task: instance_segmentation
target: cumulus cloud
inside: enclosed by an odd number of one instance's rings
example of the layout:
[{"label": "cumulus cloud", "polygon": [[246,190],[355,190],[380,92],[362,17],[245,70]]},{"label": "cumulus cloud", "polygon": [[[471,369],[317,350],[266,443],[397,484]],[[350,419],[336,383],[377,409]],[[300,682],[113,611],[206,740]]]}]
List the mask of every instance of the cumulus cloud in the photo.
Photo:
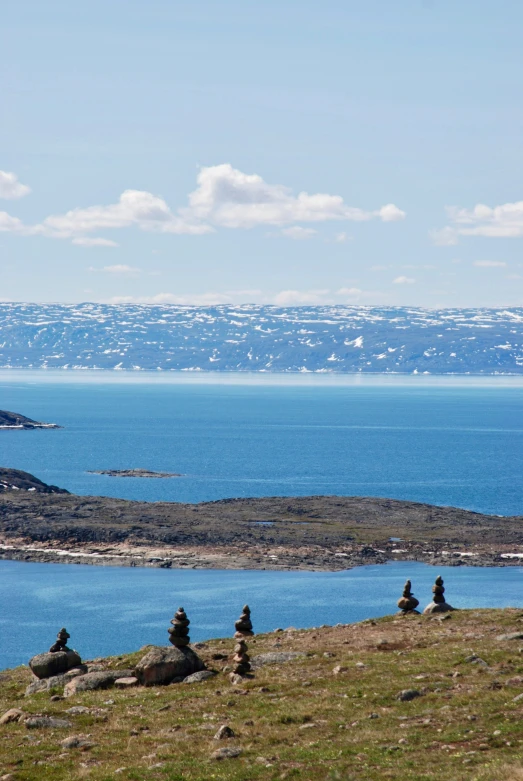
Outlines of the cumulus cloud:
[{"label": "cumulus cloud", "polygon": [[305,240],[313,238],[317,233],[316,229],[309,228],[305,228],[301,226],[291,226],[291,227],[282,229],[281,234],[289,238],[296,240]]},{"label": "cumulus cloud", "polygon": [[447,214],[452,224],[440,230],[432,232],[433,240],[441,244],[456,244],[460,236],[479,236],[493,238],[518,238],[523,237],[523,200],[491,207],[484,204],[477,204],[471,209],[452,207],[447,207]]},{"label": "cumulus cloud", "polygon": [[31,191],[30,187],[19,182],[17,175],[11,172],[0,170],[0,198],[9,200],[14,199],[19,199],[30,193]]},{"label": "cumulus cloud", "polygon": [[72,244],[80,246],[92,247],[96,246],[109,247],[117,247],[120,245],[118,243],[112,240],[107,239],[100,237],[78,237],[72,239]]},{"label": "cumulus cloud", "polygon": [[405,276],[398,276],[393,280],[393,284],[402,285],[410,284],[414,284],[416,280],[413,278]]},{"label": "cumulus cloud", "polygon": [[[304,191],[294,195],[289,187],[279,184],[269,184],[258,174],[247,174],[227,164],[203,167],[198,173],[196,189],[188,195],[188,206],[172,210],[164,199],[147,191],[129,189],[124,191],[115,203],[74,208],[63,214],[49,215],[38,224],[26,226],[20,220],[5,213],[0,215],[0,229],[26,235],[38,235],[60,239],[70,239],[81,246],[111,246],[109,240],[89,236],[94,232],[135,227],[140,230],[161,233],[198,235],[213,232],[217,228],[248,229],[260,226],[278,226],[289,238],[311,238],[315,230],[298,223],[317,223],[335,220],[361,222],[376,219],[388,222],[404,219],[406,213],[391,203],[371,211],[348,205],[341,196],[322,193],[310,194]],[[2,172],[4,179],[0,179],[0,193],[5,192],[5,197],[21,197],[29,189],[18,182],[15,175]]]},{"label": "cumulus cloud", "polygon": [[472,264],[477,267],[488,268],[504,268],[508,265],[504,262],[500,261],[482,260],[478,260]]}]

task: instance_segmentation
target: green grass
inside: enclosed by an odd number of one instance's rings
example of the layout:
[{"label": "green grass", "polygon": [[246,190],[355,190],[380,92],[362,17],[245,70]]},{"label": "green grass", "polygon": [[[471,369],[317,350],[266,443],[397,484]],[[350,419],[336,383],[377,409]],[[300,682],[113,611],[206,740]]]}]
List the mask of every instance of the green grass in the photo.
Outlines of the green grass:
[{"label": "green grass", "polygon": [[[233,640],[212,640],[199,652],[219,673],[214,679],[198,684],[87,693],[53,703],[47,693],[24,698],[24,690],[31,676],[27,667],[0,674],[0,713],[15,706],[28,713],[70,718],[74,727],[64,730],[28,730],[22,722],[0,727],[0,774],[11,774],[18,781],[90,779],[94,781],[160,779],[175,781],[302,779],[309,781],[363,781],[378,779],[458,781],[462,779],[497,781],[523,779],[523,702],[512,701],[523,689],[523,641],[497,641],[495,635],[523,630],[523,612],[514,609],[459,611],[446,621],[422,617],[391,617],[361,624],[259,635],[249,643],[251,656],[273,650],[301,650],[308,655],[282,665],[260,668],[253,679],[234,687],[211,654],[232,652]],[[90,735],[92,749],[64,751],[59,742],[70,734]],[[210,756],[223,745],[242,748],[239,758],[217,761]],[[212,738],[221,724],[230,724],[237,737],[217,742]],[[139,659],[140,653],[111,659],[111,667],[127,668]],[[424,695],[410,702],[397,701],[398,691],[411,688],[419,689]],[[64,712],[73,705],[86,705],[92,712],[70,717]],[[464,661],[473,651],[489,663],[489,669]],[[339,664],[348,670],[335,675],[332,669]]]}]

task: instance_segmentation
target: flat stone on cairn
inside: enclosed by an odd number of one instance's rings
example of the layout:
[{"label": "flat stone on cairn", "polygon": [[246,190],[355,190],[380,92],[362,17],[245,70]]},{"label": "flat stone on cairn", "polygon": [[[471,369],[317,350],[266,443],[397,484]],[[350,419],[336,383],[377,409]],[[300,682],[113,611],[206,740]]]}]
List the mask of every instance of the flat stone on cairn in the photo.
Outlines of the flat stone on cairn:
[{"label": "flat stone on cairn", "polygon": [[238,639],[242,639],[245,637],[250,637],[254,634],[252,630],[253,629],[251,620],[250,619],[251,612],[248,605],[244,605],[241,616],[235,623],[235,629],[236,631],[234,637]]},{"label": "flat stone on cairn", "polygon": [[444,592],[445,590],[443,584],[444,582],[441,576],[438,576],[432,589],[433,593],[433,601],[424,609],[423,614],[427,615],[435,613],[443,613],[455,610],[452,606],[445,601]]},{"label": "flat stone on cairn", "polygon": [[411,581],[407,580],[405,584],[402,596],[398,601],[397,605],[400,609],[400,614],[403,615],[410,613],[420,614],[416,609],[419,604],[419,600],[414,597],[411,590]]},{"label": "flat stone on cairn", "polygon": [[188,646],[190,642],[189,631],[188,627],[190,623],[184,610],[183,607],[180,607],[171,621],[172,627],[168,629],[170,643],[178,648]]},{"label": "flat stone on cairn", "polygon": [[75,651],[68,648],[66,643],[70,636],[66,629],[62,628],[58,633],[57,640],[51,647],[49,652],[36,655],[29,661],[29,665],[34,675],[40,679],[44,679],[64,673],[81,665],[82,663],[80,655]]}]

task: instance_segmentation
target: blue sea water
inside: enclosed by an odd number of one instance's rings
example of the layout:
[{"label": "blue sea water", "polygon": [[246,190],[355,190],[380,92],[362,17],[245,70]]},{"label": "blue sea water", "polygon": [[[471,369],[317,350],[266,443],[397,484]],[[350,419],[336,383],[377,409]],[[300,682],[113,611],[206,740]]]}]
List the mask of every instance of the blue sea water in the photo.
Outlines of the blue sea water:
[{"label": "blue sea water", "polygon": [[[172,382],[141,376],[137,382],[109,381],[103,376],[75,377],[75,381],[57,381],[44,373],[0,374],[0,408],[20,412],[36,419],[60,423],[64,429],[48,431],[0,431],[0,464],[25,470],[79,494],[100,494],[134,499],[194,502],[246,496],[330,494],[380,496],[462,507],[500,515],[523,514],[523,387],[519,382],[438,384],[419,380],[399,383],[345,382],[236,383],[214,377],[208,382]],[[429,601],[435,570],[422,564],[402,563],[338,573],[144,570],[67,565],[45,565],[0,561],[0,668],[20,663],[50,645],[58,628],[65,624],[73,636],[73,644],[86,657],[133,650],[147,643],[165,643],[167,623],[180,603],[190,612],[193,640],[229,634],[242,605],[249,601],[258,632],[285,625],[303,626],[352,621],[392,612],[406,576],[413,578],[416,595]],[[523,601],[523,572],[522,568],[475,569],[466,567],[444,571],[449,599],[459,607],[521,605]],[[185,476],[166,480],[112,478],[87,473],[92,469],[120,469],[133,467],[179,472]]]},{"label": "blue sea water", "polygon": [[169,622],[178,606],[183,605],[191,621],[190,634],[193,642],[232,635],[243,604],[249,602],[255,632],[270,631],[278,627],[310,627],[324,624],[347,623],[393,613],[407,576],[412,579],[414,591],[422,606],[432,600],[431,590],[436,574],[443,574],[448,601],[457,608],[523,606],[523,567],[496,568],[446,567],[434,568],[420,563],[400,562],[379,566],[367,566],[343,572],[291,572],[136,569],[74,565],[28,563],[0,561],[0,669],[24,663],[34,654],[48,649],[60,627],[65,625],[71,635],[71,644],[85,658],[134,651],[146,644],[167,645]]},{"label": "blue sea water", "polygon": [[[421,381],[399,384],[263,384],[191,383],[161,382],[146,378],[139,383],[102,381],[50,382],[37,373],[10,375],[0,373],[0,409],[15,410],[35,419],[60,423],[65,428],[51,431],[0,431],[0,464],[32,472],[42,479],[80,494],[99,494],[138,500],[196,502],[232,497],[325,494],[379,496],[456,506],[499,515],[523,514],[523,385],[434,385]],[[129,468],[133,467],[184,473],[182,478],[163,480],[114,478],[90,474],[88,470]]]}]

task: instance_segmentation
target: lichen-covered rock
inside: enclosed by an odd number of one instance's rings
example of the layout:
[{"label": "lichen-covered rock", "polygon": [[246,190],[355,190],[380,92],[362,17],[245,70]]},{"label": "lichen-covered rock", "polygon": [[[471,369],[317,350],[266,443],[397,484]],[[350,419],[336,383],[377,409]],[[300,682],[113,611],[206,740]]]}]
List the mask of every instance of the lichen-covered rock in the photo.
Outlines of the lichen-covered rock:
[{"label": "lichen-covered rock", "polygon": [[102,689],[106,689],[112,687],[117,679],[129,677],[133,677],[133,670],[112,671],[108,670],[101,672],[94,672],[76,677],[67,683],[64,689],[64,696],[69,697],[84,691],[92,691]]},{"label": "lichen-covered rock", "polygon": [[74,649],[69,651],[49,652],[36,655],[29,661],[29,665],[34,675],[40,679],[44,679],[64,673],[73,668],[77,667],[82,664],[80,655]]},{"label": "lichen-covered rock", "polygon": [[72,725],[70,721],[46,716],[33,716],[35,717],[30,717],[25,720],[25,726],[29,729],[47,728],[54,729],[61,729],[70,728]]},{"label": "lichen-covered rock", "polygon": [[205,669],[205,665],[198,655],[191,648],[185,647],[180,648],[174,647],[152,647],[138,663],[134,673],[142,685],[167,685],[177,678],[183,678]]},{"label": "lichen-covered rock", "polygon": [[203,670],[192,674],[183,679],[183,683],[190,684],[204,681],[208,679],[213,678],[216,674],[213,670]]},{"label": "lichen-covered rock", "polygon": [[39,692],[62,688],[75,677],[83,675],[87,673],[88,669],[84,664],[79,667],[76,667],[62,674],[53,676],[46,679],[42,679],[34,678],[32,682],[28,685],[25,691],[25,696],[31,696]]}]

